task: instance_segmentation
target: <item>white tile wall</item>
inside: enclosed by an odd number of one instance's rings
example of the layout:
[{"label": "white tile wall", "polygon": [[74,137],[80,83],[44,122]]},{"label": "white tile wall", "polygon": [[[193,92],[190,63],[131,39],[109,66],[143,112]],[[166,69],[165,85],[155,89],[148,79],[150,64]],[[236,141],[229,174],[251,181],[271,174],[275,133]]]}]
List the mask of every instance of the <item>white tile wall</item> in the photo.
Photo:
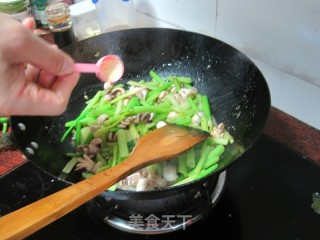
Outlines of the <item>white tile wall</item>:
[{"label": "white tile wall", "polygon": [[178,28],[187,30],[192,31],[200,32],[207,35],[214,36],[215,31],[216,13],[216,0],[134,0],[134,6],[137,11],[146,15],[151,16],[157,20],[160,20]]},{"label": "white tile wall", "polygon": [[316,0],[240,0],[218,0],[218,8],[216,32],[216,37],[226,40],[249,55],[283,71],[309,82],[320,86],[320,73],[319,69],[320,59],[320,1]]},{"label": "white tile wall", "polygon": [[319,69],[320,63],[320,0],[315,0],[133,0],[136,13],[136,20],[133,27],[163,27],[178,28],[196,32],[215,37],[237,48],[251,58],[257,65],[265,76],[271,91],[272,105],[320,130],[320,73]]},{"label": "white tile wall", "polygon": [[209,0],[134,0],[136,10],[180,28],[205,34],[220,39],[242,51],[256,63],[266,78],[271,91],[272,105],[306,123],[320,130],[320,73],[319,69],[320,63],[320,1],[316,0]]},{"label": "white tile wall", "polygon": [[251,58],[253,62],[257,65],[265,77],[268,83],[270,90],[272,105],[298,119],[320,130],[320,109],[319,105],[320,101],[320,89],[314,85],[300,79],[292,75],[271,66],[258,60]]}]

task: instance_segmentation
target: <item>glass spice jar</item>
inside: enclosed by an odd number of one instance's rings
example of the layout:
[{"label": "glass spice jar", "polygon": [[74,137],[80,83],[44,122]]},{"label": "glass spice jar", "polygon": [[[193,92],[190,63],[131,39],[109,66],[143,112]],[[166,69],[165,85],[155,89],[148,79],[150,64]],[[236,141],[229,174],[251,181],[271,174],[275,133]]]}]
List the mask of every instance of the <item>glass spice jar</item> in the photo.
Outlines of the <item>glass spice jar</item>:
[{"label": "glass spice jar", "polygon": [[51,4],[49,4],[46,8],[46,13],[48,21],[49,30],[52,32],[54,39],[55,43],[61,48],[62,48],[74,42],[75,42],[75,38],[74,31],[72,26],[72,22],[70,13],[70,9],[69,5],[63,2],[55,2]]},{"label": "glass spice jar", "polygon": [[4,13],[11,16],[19,21],[23,21],[25,18],[33,16],[32,15],[32,13],[29,0],[0,0],[0,12]]}]

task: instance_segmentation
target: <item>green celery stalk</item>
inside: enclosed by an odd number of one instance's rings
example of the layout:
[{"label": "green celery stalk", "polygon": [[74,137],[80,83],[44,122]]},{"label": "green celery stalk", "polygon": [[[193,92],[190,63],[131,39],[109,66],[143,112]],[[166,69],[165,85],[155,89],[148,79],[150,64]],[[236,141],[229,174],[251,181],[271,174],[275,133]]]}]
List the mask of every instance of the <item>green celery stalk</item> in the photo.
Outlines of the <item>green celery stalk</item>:
[{"label": "green celery stalk", "polygon": [[186,177],[187,175],[187,168],[186,159],[186,155],[187,154],[183,153],[179,155],[178,158],[178,172],[182,174],[182,175]]},{"label": "green celery stalk", "polygon": [[179,108],[180,106],[180,104],[175,100],[177,99],[174,99],[173,95],[169,94],[166,96],[166,100],[167,98],[171,103],[172,105]]},{"label": "green celery stalk", "polygon": [[97,168],[96,173],[98,173],[106,170],[110,168],[110,166],[106,165],[104,166],[100,166],[102,167]]},{"label": "green celery stalk", "polygon": [[113,108],[108,108],[100,107],[102,108],[98,108],[91,111],[86,115],[88,116],[92,116],[96,118],[101,115],[103,114],[107,114],[107,115],[111,116],[115,115],[115,109]]},{"label": "green celery stalk", "polygon": [[91,177],[95,175],[94,174],[87,172],[82,172],[82,177],[86,179]]},{"label": "green celery stalk", "polygon": [[77,152],[73,153],[75,152],[69,152],[65,154],[67,155],[66,156],[71,158],[76,157],[78,158],[82,156],[82,153]]},{"label": "green celery stalk", "polygon": [[115,112],[115,115],[120,115],[118,114],[122,111],[123,107],[123,101],[124,103],[123,99],[121,99],[117,102]]},{"label": "green celery stalk", "polygon": [[77,163],[78,157],[72,157],[62,170],[63,173],[68,174],[69,174],[76,165]]},{"label": "green celery stalk", "polygon": [[126,130],[122,129],[119,129],[117,133],[118,140],[119,154],[121,161],[129,156],[129,151],[128,147],[126,134]]},{"label": "green celery stalk", "polygon": [[106,165],[106,161],[99,152],[96,157],[96,160],[102,162],[103,165],[102,166]]},{"label": "green celery stalk", "polygon": [[224,131],[224,137],[227,138],[230,144],[234,143],[234,139],[230,134],[228,131]]},{"label": "green celery stalk", "polygon": [[147,112],[152,113],[150,112],[159,113],[166,113],[168,114],[171,110],[170,108],[164,107],[160,105],[156,105],[154,106],[137,106],[132,108],[131,115],[135,115],[139,113],[145,113]]},{"label": "green celery stalk", "polygon": [[114,116],[110,118],[104,122],[104,126],[99,128],[94,134],[95,137],[99,137],[104,136],[116,126],[123,120],[126,118],[126,115],[122,114],[120,115]]},{"label": "green celery stalk", "polygon": [[125,112],[130,111],[133,107],[138,106],[142,105],[141,104],[139,98],[136,96],[134,96],[125,107],[123,110]]},{"label": "green celery stalk", "polygon": [[146,129],[148,129],[148,131],[153,128],[155,128],[157,123],[153,121],[153,122],[145,124]]},{"label": "green celery stalk", "polygon": [[208,119],[204,116],[203,116],[200,121],[201,121],[200,124],[202,130],[208,132],[209,130],[208,123]]},{"label": "green celery stalk", "polygon": [[156,164],[152,164],[146,167],[148,171],[151,175],[152,176],[156,174],[157,174],[157,170],[159,165],[157,162]]},{"label": "green celery stalk", "polygon": [[116,144],[114,145],[113,146],[113,153],[111,167],[115,166],[117,164],[118,160],[118,154],[119,156],[118,151],[118,145]]},{"label": "green celery stalk", "polygon": [[190,117],[183,117],[185,118],[181,118],[173,122],[179,125],[189,126],[191,124],[192,120]]},{"label": "green celery stalk", "polygon": [[67,127],[69,127],[74,124],[75,120],[70,121],[66,122],[64,126]]},{"label": "green celery stalk", "polygon": [[213,156],[209,158],[208,156],[208,158],[205,162],[203,168],[206,169],[210,167],[218,162],[220,158],[219,156]]},{"label": "green celery stalk", "polygon": [[132,90],[125,93],[119,96],[118,96],[109,102],[112,104],[117,103],[118,101],[128,97],[134,95],[139,91],[141,90],[137,88],[137,89]]},{"label": "green celery stalk", "polygon": [[146,126],[145,124],[140,122],[136,127],[140,135],[140,136],[144,136],[145,134],[149,132],[149,130]]},{"label": "green celery stalk", "polygon": [[179,91],[182,87],[181,83],[178,81],[176,76],[169,76],[168,75],[167,80],[172,82],[174,84],[176,91]]},{"label": "green celery stalk", "polygon": [[180,82],[184,84],[192,84],[193,80],[192,82],[192,78],[188,77],[178,76],[175,78]]},{"label": "green celery stalk", "polygon": [[94,133],[90,131],[88,132],[90,133],[88,133],[86,138],[83,143],[85,144],[89,144],[92,139],[93,139],[94,135]]},{"label": "green celery stalk", "polygon": [[156,91],[154,92],[150,92],[150,93],[147,98],[147,100],[146,98],[147,102],[153,102],[154,101],[160,96],[161,92],[160,91]]},{"label": "green celery stalk", "polygon": [[203,168],[207,168],[212,165],[218,162],[219,159],[222,154],[224,153],[225,149],[224,145],[217,145],[208,155],[208,156],[203,166]]},{"label": "green celery stalk", "polygon": [[9,118],[7,117],[0,117],[0,124],[5,123],[7,123],[9,120]]},{"label": "green celery stalk", "polygon": [[123,88],[124,86],[124,84],[123,83],[119,83],[119,84],[114,85],[114,88]]},{"label": "green celery stalk", "polygon": [[202,109],[202,111],[206,117],[209,121],[213,121],[212,120],[211,118],[212,118],[210,106],[208,97],[205,95],[201,95]]},{"label": "green celery stalk", "polygon": [[[202,143],[201,148],[201,156],[194,170],[195,175],[196,174],[200,173],[201,169],[202,171],[203,165],[204,163],[207,158],[209,150],[210,150],[210,148],[207,144],[207,141],[206,140]],[[187,174],[190,176],[190,173]]]},{"label": "green celery stalk", "polygon": [[210,144],[215,145],[217,144],[222,145],[228,145],[229,139],[225,137],[211,137],[207,139],[210,141]]},{"label": "green celery stalk", "polygon": [[127,117],[127,115],[123,113],[119,114],[121,115],[115,115],[111,117],[107,120],[104,123],[105,126],[108,127],[114,124],[115,123],[119,124],[117,123],[119,123]]},{"label": "green celery stalk", "polygon": [[158,114],[154,116],[153,121],[156,125],[157,123],[157,122],[166,120],[168,114],[166,113],[158,113]]},{"label": "green celery stalk", "polygon": [[172,185],[172,187],[181,185],[195,180],[197,176],[195,173],[194,175],[190,176],[187,177],[180,181],[175,183],[175,184]]},{"label": "green celery stalk", "polygon": [[149,72],[150,77],[156,81],[156,82],[160,83],[164,83],[165,82],[157,73],[152,70],[150,71]]},{"label": "green celery stalk", "polygon": [[152,104],[151,104],[145,100],[140,100],[141,105],[144,106],[152,106]]},{"label": "green celery stalk", "polygon": [[218,145],[209,153],[208,158],[209,158],[213,156],[220,156],[224,153],[225,149],[224,145]]},{"label": "green celery stalk", "polygon": [[195,151],[194,147],[190,148],[186,153],[186,162],[188,169],[192,169],[196,166],[195,155]]},{"label": "green celery stalk", "polygon": [[7,132],[8,128],[8,124],[9,123],[6,122],[2,123],[2,134],[5,134]]},{"label": "green celery stalk", "polygon": [[83,119],[86,115],[91,109],[99,100],[102,94],[102,92],[101,90],[97,92],[94,97],[90,100],[85,108],[76,119],[69,127],[62,137],[60,141],[61,142],[63,142],[76,125],[79,120]]},{"label": "green celery stalk", "polygon": [[108,188],[108,191],[115,191],[117,188],[117,184],[116,184],[112,185],[112,186]]},{"label": "green celery stalk", "polygon": [[97,118],[93,116],[90,116],[89,118],[88,114],[86,117],[78,121],[81,125],[82,126],[89,125],[89,123],[93,122],[97,122],[96,121]]},{"label": "green celery stalk", "polygon": [[76,144],[77,146],[81,144],[81,125],[80,121],[77,121],[76,126]]},{"label": "green celery stalk", "polygon": [[189,96],[188,95],[187,100],[189,105],[192,110],[194,110],[194,112],[199,112],[199,110],[196,104],[193,99]]},{"label": "green celery stalk", "polygon": [[195,180],[200,179],[210,174],[216,170],[218,166],[218,164],[215,164],[213,165],[207,169],[202,170],[199,174],[195,175],[196,176]]},{"label": "green celery stalk", "polygon": [[192,82],[192,78],[188,77],[176,76],[169,76],[166,78],[170,81],[172,81],[176,80],[180,83],[185,84],[192,84],[193,80]]},{"label": "green celery stalk", "polygon": [[137,128],[136,128],[134,123],[131,123],[129,126],[129,130],[131,134],[132,138],[134,141],[135,142],[137,142],[140,138],[140,136],[138,132]]},{"label": "green celery stalk", "polygon": [[146,99],[148,102],[156,99],[156,97],[152,96],[156,94],[158,97],[162,91],[169,89],[172,85],[172,83],[170,82],[166,82],[168,83],[165,83],[157,88],[151,91],[147,94],[147,98]]}]

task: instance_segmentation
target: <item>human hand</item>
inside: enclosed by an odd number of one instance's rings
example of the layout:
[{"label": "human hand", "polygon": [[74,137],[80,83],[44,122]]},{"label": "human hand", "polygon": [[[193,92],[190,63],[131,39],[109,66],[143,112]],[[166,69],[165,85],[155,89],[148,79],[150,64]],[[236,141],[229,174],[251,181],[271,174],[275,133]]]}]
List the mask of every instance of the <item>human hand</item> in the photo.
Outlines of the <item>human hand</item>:
[{"label": "human hand", "polygon": [[59,115],[65,110],[71,93],[79,78],[79,73],[74,72],[74,63],[71,57],[58,48],[54,47],[39,37],[35,36],[31,31],[35,24],[29,21],[24,22],[25,26],[13,19],[4,15],[0,14],[0,29],[1,33],[0,40],[0,116],[23,115]]}]

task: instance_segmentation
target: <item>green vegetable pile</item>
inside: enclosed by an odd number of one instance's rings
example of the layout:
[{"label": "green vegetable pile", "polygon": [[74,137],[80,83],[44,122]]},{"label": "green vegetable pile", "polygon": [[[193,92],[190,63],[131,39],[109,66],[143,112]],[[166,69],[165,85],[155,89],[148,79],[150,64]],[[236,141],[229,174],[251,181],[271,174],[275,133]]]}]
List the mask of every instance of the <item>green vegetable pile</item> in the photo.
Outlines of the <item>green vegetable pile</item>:
[{"label": "green vegetable pile", "polygon": [[[122,84],[113,85],[106,83],[103,89],[97,91],[94,97],[87,101],[86,106],[77,118],[64,124],[67,129],[61,140],[64,141],[69,134],[73,134],[77,151],[67,154],[71,159],[62,171],[62,176],[67,175],[73,170],[82,172],[83,177],[87,178],[94,174],[112,167],[126,159],[141,136],[165,124],[171,123],[198,128],[211,133],[209,138],[175,158],[163,163],[155,164],[146,168],[148,174],[147,178],[163,178],[166,184],[159,186],[146,187],[147,181],[145,186],[147,190],[179,185],[207,176],[216,170],[227,145],[233,143],[233,138],[224,128],[223,123],[216,124],[211,113],[208,97],[199,93],[193,85],[192,78],[180,76],[168,76],[164,79],[153,71],[149,71],[150,80],[133,81],[129,80],[126,86]],[[109,190],[114,190],[121,185],[117,184]],[[168,166],[176,171],[168,173]],[[134,185],[131,190],[137,190]],[[166,174],[171,176],[165,178]]]}]

